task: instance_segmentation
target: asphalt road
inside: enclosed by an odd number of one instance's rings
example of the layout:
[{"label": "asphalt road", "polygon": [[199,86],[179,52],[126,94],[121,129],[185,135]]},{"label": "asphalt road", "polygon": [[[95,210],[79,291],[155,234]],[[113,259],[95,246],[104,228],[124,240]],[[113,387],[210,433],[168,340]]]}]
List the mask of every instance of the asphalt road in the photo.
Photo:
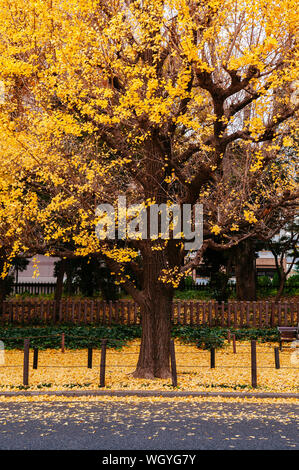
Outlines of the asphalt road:
[{"label": "asphalt road", "polygon": [[111,402],[64,402],[0,403],[0,450],[112,450],[212,450],[299,450],[298,431],[298,406],[293,404],[233,403],[192,403],[176,401],[166,402],[135,402],[128,403],[123,401]]}]

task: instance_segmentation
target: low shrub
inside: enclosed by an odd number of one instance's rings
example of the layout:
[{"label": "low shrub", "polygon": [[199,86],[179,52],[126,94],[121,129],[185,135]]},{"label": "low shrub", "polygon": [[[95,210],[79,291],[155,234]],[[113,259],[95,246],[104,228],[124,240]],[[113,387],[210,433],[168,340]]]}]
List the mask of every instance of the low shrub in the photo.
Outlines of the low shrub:
[{"label": "low shrub", "polygon": [[127,342],[141,336],[141,328],[137,326],[116,325],[111,327],[103,326],[58,326],[36,327],[14,327],[0,328],[0,338],[4,343],[6,349],[22,349],[24,338],[30,338],[30,347],[37,347],[40,349],[57,349],[61,347],[61,334],[65,332],[65,347],[71,349],[84,349],[90,346],[96,348],[100,348],[102,339],[108,339],[107,347],[114,348],[122,348]]},{"label": "low shrub", "polygon": [[[141,326],[137,325],[127,326],[128,325],[99,326],[74,326],[58,325],[60,326],[28,327],[0,327],[0,340],[4,342],[5,349],[23,349],[24,338],[30,338],[30,348],[37,347],[42,350],[45,349],[59,349],[61,346],[61,334],[65,332],[65,347],[68,349],[85,349],[90,346],[96,348],[100,348],[102,339],[108,339],[107,347],[119,349],[126,345],[128,342],[141,337]],[[172,329],[172,337],[177,338],[184,343],[196,344],[200,348],[207,349],[214,348],[218,349],[224,347],[227,339],[228,331],[236,335],[237,341],[246,341],[254,339],[263,342],[275,342],[279,340],[277,328],[246,328],[240,329],[202,326],[196,327],[175,325]]]},{"label": "low shrub", "polygon": [[180,291],[178,289],[175,293],[174,299],[181,300],[211,300],[211,294],[209,290],[205,290],[190,290]]},{"label": "low shrub", "polygon": [[205,349],[215,348],[216,349],[224,347],[228,335],[228,331],[230,331],[231,335],[235,334],[236,340],[241,341],[257,340],[261,342],[275,342],[279,340],[279,336],[277,328],[246,328],[240,329],[216,327],[209,327],[203,326],[199,327],[183,326],[174,326],[172,333],[173,336],[179,338],[182,342],[187,343],[197,344],[198,347]]}]

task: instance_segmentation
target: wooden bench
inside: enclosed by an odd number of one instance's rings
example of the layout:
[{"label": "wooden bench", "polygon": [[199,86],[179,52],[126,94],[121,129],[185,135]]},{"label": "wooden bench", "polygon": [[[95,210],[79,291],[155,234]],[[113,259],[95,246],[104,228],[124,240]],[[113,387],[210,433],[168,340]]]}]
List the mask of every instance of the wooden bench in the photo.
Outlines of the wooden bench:
[{"label": "wooden bench", "polygon": [[282,350],[282,342],[284,341],[291,342],[296,340],[297,338],[298,340],[298,327],[277,327],[277,328],[279,332],[279,338],[280,350]]}]

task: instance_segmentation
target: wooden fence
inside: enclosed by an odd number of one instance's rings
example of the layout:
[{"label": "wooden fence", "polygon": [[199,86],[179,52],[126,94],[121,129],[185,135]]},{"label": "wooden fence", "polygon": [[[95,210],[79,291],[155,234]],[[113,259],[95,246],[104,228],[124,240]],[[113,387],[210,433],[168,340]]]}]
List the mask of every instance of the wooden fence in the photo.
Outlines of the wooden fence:
[{"label": "wooden fence", "polygon": [[[122,300],[115,302],[107,302],[100,300],[83,300],[65,299],[59,302],[55,310],[55,301],[35,299],[18,299],[3,302],[0,320],[1,324],[25,324],[36,323],[45,324],[49,323],[94,324],[102,324],[106,325],[119,324],[134,325],[140,323],[139,305],[130,300]],[[173,324],[197,326],[201,325],[231,327],[253,327],[296,326],[299,322],[299,302],[275,302],[265,301],[249,302],[231,301],[219,304],[214,301],[183,301],[173,301],[170,314]]]}]

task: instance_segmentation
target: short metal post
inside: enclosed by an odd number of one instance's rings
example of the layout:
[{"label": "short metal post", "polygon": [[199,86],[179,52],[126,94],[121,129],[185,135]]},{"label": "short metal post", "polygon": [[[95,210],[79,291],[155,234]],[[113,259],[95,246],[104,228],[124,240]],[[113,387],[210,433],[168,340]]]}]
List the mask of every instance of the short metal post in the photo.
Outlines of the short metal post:
[{"label": "short metal post", "polygon": [[37,369],[38,365],[38,349],[39,348],[35,347],[33,353],[34,351],[33,360],[33,369]]},{"label": "short metal post", "polygon": [[280,369],[280,362],[279,351],[279,347],[274,347],[275,363],[275,365],[276,369]]},{"label": "short metal post", "polygon": [[256,342],[257,341],[253,340],[251,342],[251,375],[252,387],[255,388],[257,387],[257,366],[256,347]]},{"label": "short metal post", "polygon": [[233,353],[236,354],[236,338],[235,334],[232,335],[233,345]]},{"label": "short metal post", "polygon": [[61,352],[64,353],[65,351],[65,333],[62,333],[61,338]]},{"label": "short metal post", "polygon": [[93,351],[92,347],[88,347],[88,365],[87,367],[91,369],[92,367],[92,359]]},{"label": "short metal post", "polygon": [[211,368],[215,368],[215,348],[211,348],[210,351],[210,366]]},{"label": "short metal post", "polygon": [[170,351],[171,367],[172,381],[172,385],[173,387],[177,387],[177,371],[176,366],[175,349],[174,340],[171,340],[170,343]]},{"label": "short metal post", "polygon": [[105,340],[102,340],[101,354],[100,373],[100,382],[99,387],[104,387],[105,385],[105,377],[106,359],[106,352],[107,340],[103,339]]},{"label": "short metal post", "polygon": [[29,339],[24,339],[24,350],[23,369],[23,384],[24,386],[28,386],[29,382]]}]

